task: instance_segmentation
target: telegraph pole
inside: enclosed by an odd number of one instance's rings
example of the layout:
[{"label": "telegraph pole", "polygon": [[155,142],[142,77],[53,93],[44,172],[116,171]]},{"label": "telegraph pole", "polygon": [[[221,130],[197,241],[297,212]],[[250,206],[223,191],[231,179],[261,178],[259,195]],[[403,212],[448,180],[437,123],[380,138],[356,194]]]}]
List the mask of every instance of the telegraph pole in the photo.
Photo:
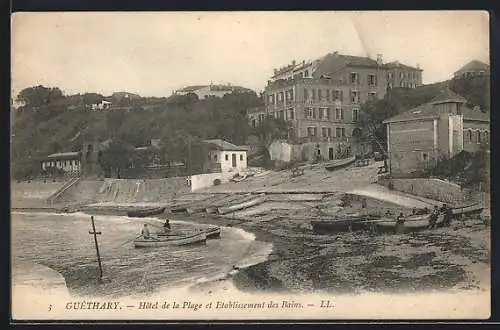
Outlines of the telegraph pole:
[{"label": "telegraph pole", "polygon": [[95,246],[96,250],[99,268],[100,273],[99,280],[102,281],[103,274],[101,261],[98,244],[97,235],[101,235],[101,232],[96,232],[94,220],[94,216],[91,216],[92,230],[93,231],[89,231],[89,234],[93,235],[94,237]]}]

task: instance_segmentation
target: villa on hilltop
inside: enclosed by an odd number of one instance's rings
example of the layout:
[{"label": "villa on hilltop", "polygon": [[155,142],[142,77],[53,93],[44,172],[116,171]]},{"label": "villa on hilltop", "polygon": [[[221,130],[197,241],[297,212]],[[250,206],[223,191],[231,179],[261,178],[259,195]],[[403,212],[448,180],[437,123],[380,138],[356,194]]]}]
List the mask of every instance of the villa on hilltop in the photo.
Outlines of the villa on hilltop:
[{"label": "villa on hilltop", "polygon": [[454,78],[465,77],[472,77],[490,75],[490,67],[489,65],[477,60],[472,60],[466,64],[461,68],[455,72],[454,73]]},{"label": "villa on hilltop", "polygon": [[175,95],[179,95],[196,94],[200,100],[210,97],[222,97],[227,94],[230,94],[234,92],[248,92],[252,90],[239,86],[234,86],[230,84],[224,85],[215,85],[211,83],[208,85],[200,85],[188,86],[178,90],[174,92]]}]

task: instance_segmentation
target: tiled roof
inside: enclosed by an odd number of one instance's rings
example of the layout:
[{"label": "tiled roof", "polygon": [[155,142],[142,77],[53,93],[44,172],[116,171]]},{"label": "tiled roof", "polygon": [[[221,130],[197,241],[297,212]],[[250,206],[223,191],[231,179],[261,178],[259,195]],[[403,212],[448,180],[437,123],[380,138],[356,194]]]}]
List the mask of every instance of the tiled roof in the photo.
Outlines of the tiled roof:
[{"label": "tiled roof", "polygon": [[72,158],[76,158],[79,157],[79,152],[63,152],[61,153],[54,153],[47,156],[47,158],[54,159]]},{"label": "tiled roof", "polygon": [[237,146],[235,145],[220,139],[212,139],[210,140],[205,140],[202,142],[209,144],[216,147],[218,150],[231,151],[246,151],[249,149],[243,146]]},{"label": "tiled roof", "polygon": [[[385,120],[383,123],[388,123],[397,122],[439,118],[439,113],[434,105],[437,104],[448,101],[461,103],[465,104],[467,100],[447,88],[442,91],[433,99],[429,102],[421,105]],[[461,109],[464,120],[469,120],[490,121],[488,113],[483,112],[480,110],[474,110],[462,105]]]},{"label": "tiled roof", "polygon": [[432,99],[429,103],[440,103],[449,102],[451,101],[463,103],[467,103],[466,99],[460,95],[454,92],[450,89],[448,88],[444,88],[437,96]]},{"label": "tiled roof", "polygon": [[367,57],[361,57],[348,55],[344,55],[336,53],[330,53],[322,58],[314,74],[315,77],[321,77],[322,75],[326,75],[334,73],[338,71],[343,68],[351,66],[354,67],[360,66],[367,67],[376,67],[377,63],[376,61]]},{"label": "tiled roof", "polygon": [[390,69],[393,68],[402,68],[412,70],[416,70],[423,71],[422,69],[410,66],[403,64],[398,61],[394,61],[385,64],[385,67]]},{"label": "tiled roof", "polygon": [[456,74],[461,72],[476,71],[485,71],[490,70],[490,66],[487,64],[477,60],[472,60],[466,64],[461,68],[454,73]]}]

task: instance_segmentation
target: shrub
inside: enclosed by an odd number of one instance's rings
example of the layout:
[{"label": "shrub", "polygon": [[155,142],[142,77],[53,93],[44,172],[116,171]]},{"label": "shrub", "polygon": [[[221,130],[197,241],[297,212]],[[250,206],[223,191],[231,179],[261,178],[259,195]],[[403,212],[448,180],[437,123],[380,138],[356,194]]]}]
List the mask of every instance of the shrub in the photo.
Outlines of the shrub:
[{"label": "shrub", "polygon": [[220,185],[221,184],[221,180],[219,179],[215,179],[213,182],[214,186]]}]

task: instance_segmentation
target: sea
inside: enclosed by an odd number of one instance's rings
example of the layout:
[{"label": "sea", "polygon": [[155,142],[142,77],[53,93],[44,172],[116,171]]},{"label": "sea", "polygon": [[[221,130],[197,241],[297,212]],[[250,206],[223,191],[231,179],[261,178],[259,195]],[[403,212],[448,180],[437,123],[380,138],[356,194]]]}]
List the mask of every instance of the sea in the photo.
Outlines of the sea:
[{"label": "sea", "polygon": [[[151,248],[134,248],[133,239],[138,236],[144,223],[148,223],[152,232],[161,230],[162,220],[154,218],[130,218],[125,216],[99,215],[94,217],[96,230],[102,234],[97,236],[103,271],[102,281],[99,281],[99,270],[94,239],[90,232],[92,228],[89,214],[81,213],[13,212],[11,216],[12,267],[22,267],[28,263],[36,263],[54,269],[64,276],[70,294],[74,296],[129,297],[145,297],[172,288],[184,288],[196,286],[202,283],[226,278],[239,269],[265,261],[272,250],[271,243],[257,241],[253,234],[238,228],[222,227],[221,237],[217,239],[210,239],[199,245],[174,246]],[[206,225],[196,224],[193,217],[193,221],[171,221],[172,231],[201,228]]]}]

